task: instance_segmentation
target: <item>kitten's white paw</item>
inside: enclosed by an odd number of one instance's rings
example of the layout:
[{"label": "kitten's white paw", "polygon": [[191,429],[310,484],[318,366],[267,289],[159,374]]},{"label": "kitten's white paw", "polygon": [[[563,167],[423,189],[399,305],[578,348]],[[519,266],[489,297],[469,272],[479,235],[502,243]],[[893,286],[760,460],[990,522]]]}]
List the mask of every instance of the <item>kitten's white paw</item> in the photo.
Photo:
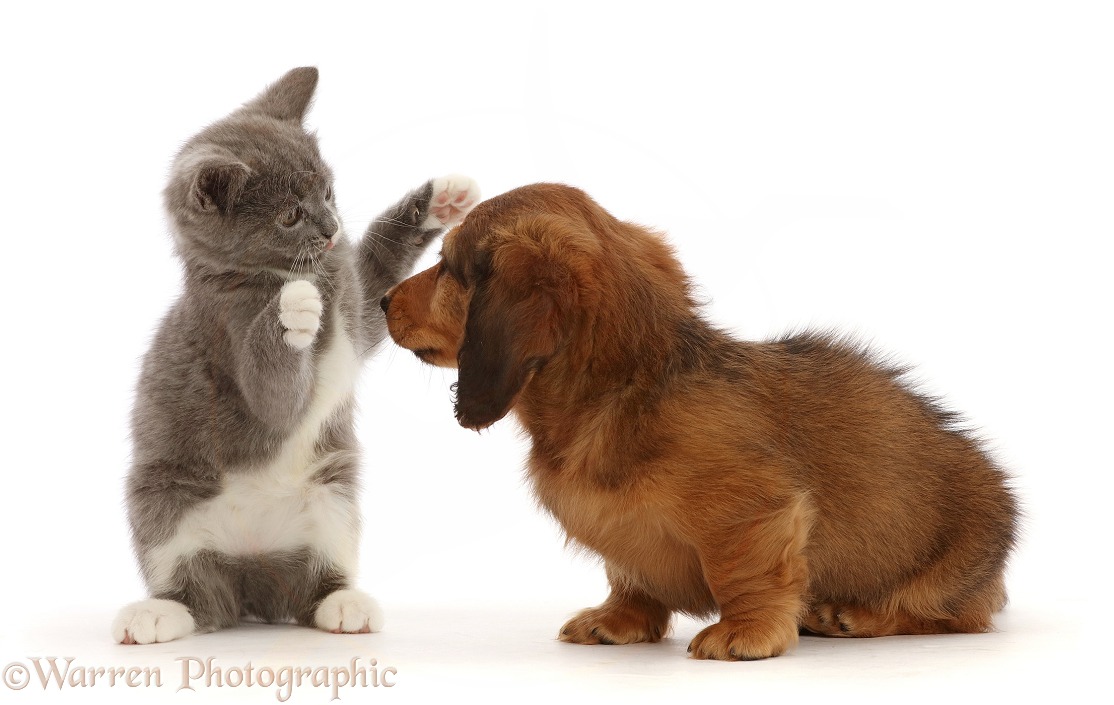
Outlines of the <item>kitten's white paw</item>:
[{"label": "kitten's white paw", "polygon": [[426,230],[450,227],[460,223],[471,209],[479,202],[480,194],[478,184],[470,177],[454,174],[434,179],[428,215],[420,227]]},{"label": "kitten's white paw", "polygon": [[315,612],[314,621],[318,628],[335,633],[360,633],[377,632],[382,628],[384,621],[383,613],[375,600],[361,591],[352,589],[341,589],[330,594],[324,599]]},{"label": "kitten's white paw", "polygon": [[298,349],[304,349],[312,343],[315,335],[320,326],[320,319],[322,311],[322,305],[319,292],[313,284],[304,280],[294,280],[283,285],[280,296],[280,323],[287,329],[284,335],[285,342]]},{"label": "kitten's white paw", "polygon": [[192,634],[195,628],[195,623],[186,606],[175,601],[151,598],[131,604],[121,609],[112,626],[112,636],[115,641],[122,644],[145,644],[171,641]]}]

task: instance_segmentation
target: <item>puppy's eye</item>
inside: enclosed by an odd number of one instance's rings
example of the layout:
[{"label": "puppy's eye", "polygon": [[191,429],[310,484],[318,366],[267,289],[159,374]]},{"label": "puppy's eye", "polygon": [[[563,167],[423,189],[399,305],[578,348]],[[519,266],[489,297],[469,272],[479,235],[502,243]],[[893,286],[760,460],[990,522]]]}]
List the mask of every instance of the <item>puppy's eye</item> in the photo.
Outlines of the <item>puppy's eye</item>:
[{"label": "puppy's eye", "polygon": [[303,212],[300,206],[295,206],[281,213],[278,219],[279,224],[287,228],[293,227],[299,223],[303,216]]}]

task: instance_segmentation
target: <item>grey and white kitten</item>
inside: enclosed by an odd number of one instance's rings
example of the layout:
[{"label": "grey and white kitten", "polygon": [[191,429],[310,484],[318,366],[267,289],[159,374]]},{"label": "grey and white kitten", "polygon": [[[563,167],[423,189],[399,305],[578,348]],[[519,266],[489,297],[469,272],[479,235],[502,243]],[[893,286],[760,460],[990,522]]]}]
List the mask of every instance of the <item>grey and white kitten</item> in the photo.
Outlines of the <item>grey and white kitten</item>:
[{"label": "grey and white kitten", "polygon": [[460,220],[479,196],[474,182],[464,176],[434,179],[412,192],[374,221],[358,244],[347,242],[333,196],[333,174],[320,155],[315,137],[301,125],[318,81],[316,68],[293,69],[249,103],[195,136],[178,153],[164,198],[184,271],[184,291],[163,321],[143,364],[133,416],[134,460],[127,483],[127,505],[134,547],[151,597],[123,608],[112,626],[114,639],[124,644],[160,642],[235,625],[244,617],[270,622],[294,622],[334,632],[365,632],[380,629],[383,617],[374,599],[355,589],[360,516],[357,506],[359,450],[353,429],[353,390],[359,366],[386,334],[379,302],[385,291],[403,278],[437,234]]}]

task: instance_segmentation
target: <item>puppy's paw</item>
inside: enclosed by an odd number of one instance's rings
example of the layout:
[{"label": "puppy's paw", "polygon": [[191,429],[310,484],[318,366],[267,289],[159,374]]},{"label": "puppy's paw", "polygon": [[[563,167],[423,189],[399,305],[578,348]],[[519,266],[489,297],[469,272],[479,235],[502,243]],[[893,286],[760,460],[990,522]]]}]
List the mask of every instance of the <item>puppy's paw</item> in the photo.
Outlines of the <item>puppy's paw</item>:
[{"label": "puppy's paw", "polygon": [[904,634],[932,634],[958,632],[963,633],[976,633],[985,631],[991,627],[990,614],[976,613],[957,618],[934,619],[897,612],[880,612],[864,606],[830,603],[814,603],[801,619],[801,628],[815,635],[841,637],[874,637]]},{"label": "puppy's paw", "polygon": [[857,635],[855,625],[856,621],[853,609],[829,603],[819,603],[811,606],[802,619],[801,626],[809,632],[819,635],[848,637]]},{"label": "puppy's paw", "polygon": [[322,304],[318,290],[312,283],[304,280],[296,280],[284,284],[280,294],[280,322],[285,329],[284,340],[293,347],[300,350],[306,348],[312,343],[319,328],[322,309]]},{"label": "puppy's paw", "polygon": [[757,660],[781,655],[796,644],[798,640],[796,624],[751,620],[721,620],[698,633],[687,648],[693,659],[740,660]]},{"label": "puppy's paw", "polygon": [[384,623],[383,613],[375,600],[361,591],[352,589],[340,589],[327,596],[318,607],[314,616],[314,623],[320,629],[334,633],[367,633],[380,631]]},{"label": "puppy's paw", "polygon": [[561,641],[582,644],[601,644],[608,645],[647,642],[658,642],[668,630],[669,624],[668,618],[663,621],[655,616],[648,615],[631,607],[620,607],[608,605],[583,610],[570,620],[561,628],[558,637]]},{"label": "puppy's paw", "polygon": [[480,193],[477,183],[469,177],[460,175],[449,175],[431,180],[432,189],[426,217],[419,226],[424,230],[442,229],[458,225],[479,200]]},{"label": "puppy's paw", "polygon": [[174,601],[162,599],[147,599],[122,608],[112,625],[112,636],[115,641],[122,644],[146,644],[171,641],[194,633],[195,624],[193,619],[185,605]]}]

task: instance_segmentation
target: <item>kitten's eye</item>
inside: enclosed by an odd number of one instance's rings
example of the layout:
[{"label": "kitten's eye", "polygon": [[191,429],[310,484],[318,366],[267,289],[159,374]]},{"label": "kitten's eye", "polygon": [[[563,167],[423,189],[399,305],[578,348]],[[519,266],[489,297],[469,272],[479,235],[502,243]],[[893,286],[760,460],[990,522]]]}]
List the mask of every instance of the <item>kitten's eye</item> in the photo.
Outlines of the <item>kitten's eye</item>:
[{"label": "kitten's eye", "polygon": [[324,197],[326,201],[333,201],[333,191],[331,186],[327,188]]},{"label": "kitten's eye", "polygon": [[294,206],[280,215],[278,222],[284,227],[290,228],[296,225],[302,219],[303,213],[300,206]]}]

